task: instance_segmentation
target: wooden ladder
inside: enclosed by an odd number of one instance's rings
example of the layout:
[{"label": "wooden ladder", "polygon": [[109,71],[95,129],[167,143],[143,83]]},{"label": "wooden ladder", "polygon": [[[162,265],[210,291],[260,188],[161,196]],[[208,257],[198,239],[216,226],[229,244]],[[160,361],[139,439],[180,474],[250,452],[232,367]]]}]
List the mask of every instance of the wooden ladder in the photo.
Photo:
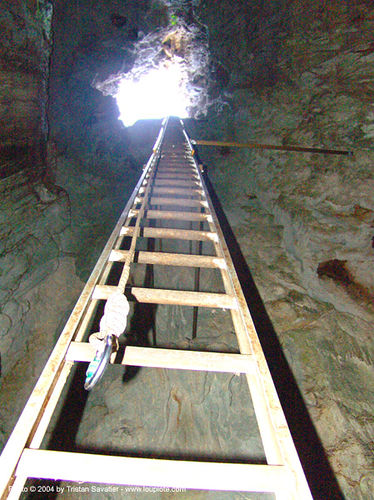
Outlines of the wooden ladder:
[{"label": "wooden ladder", "polygon": [[[70,317],[0,457],[0,498],[19,498],[27,478],[39,478],[120,485],[257,492],[273,492],[277,499],[290,500],[312,499],[311,495],[252,320],[218,220],[211,202],[195,152],[181,120],[164,119],[151,156]],[[53,413],[74,363],[92,361],[96,350],[85,340],[99,302],[107,299],[116,287],[107,283],[113,262],[125,262],[128,251],[120,249],[124,238],[137,237],[212,242],[215,254],[210,256],[150,251],[137,251],[137,262],[145,264],[219,269],[226,293],[211,293],[196,291],[170,290],[129,286],[125,289],[139,302],[199,307],[220,308],[230,311],[241,354],[126,346],[121,364],[173,369],[242,373],[246,376],[266,458],[266,464],[237,463],[143,458],[46,450],[40,448]],[[199,221],[201,230],[183,229],[150,225],[149,220],[168,221],[169,227],[175,221]]]}]

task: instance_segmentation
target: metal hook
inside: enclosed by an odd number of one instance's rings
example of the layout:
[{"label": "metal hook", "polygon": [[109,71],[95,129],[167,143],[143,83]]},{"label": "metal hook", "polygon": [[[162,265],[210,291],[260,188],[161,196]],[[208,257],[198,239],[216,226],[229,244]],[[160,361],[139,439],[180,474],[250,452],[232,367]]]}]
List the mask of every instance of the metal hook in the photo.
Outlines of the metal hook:
[{"label": "metal hook", "polygon": [[109,363],[111,355],[113,351],[117,346],[117,338],[112,335],[108,335],[105,340],[105,345],[103,349],[97,351],[94,358],[90,363],[87,369],[86,373],[86,377],[84,386],[85,390],[90,391],[101,379]]}]

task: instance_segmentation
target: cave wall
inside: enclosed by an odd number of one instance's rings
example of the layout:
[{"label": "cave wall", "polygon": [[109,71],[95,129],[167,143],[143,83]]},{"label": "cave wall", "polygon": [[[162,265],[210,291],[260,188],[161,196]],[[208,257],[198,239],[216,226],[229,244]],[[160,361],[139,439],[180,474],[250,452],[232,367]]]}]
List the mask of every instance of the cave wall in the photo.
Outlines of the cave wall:
[{"label": "cave wall", "polygon": [[133,53],[134,43],[139,37],[169,22],[167,6],[157,1],[124,2],[115,0],[92,3],[88,0],[77,2],[53,1],[41,1],[19,1],[5,2],[1,15],[3,29],[0,62],[3,71],[0,108],[4,125],[0,188],[2,199],[0,218],[2,233],[0,261],[1,267],[0,351],[1,355],[0,399],[0,444],[4,445],[80,292],[94,265],[151,152],[160,124],[158,120],[136,124],[129,132],[118,120],[119,111],[113,98],[104,96],[91,85],[95,78],[103,78],[117,71],[131,68],[135,57]]},{"label": "cave wall", "polygon": [[5,0],[2,4],[0,15],[1,32],[0,37],[0,72],[1,76],[0,99],[0,117],[2,124],[0,135],[0,145],[5,146],[21,147],[37,145],[46,136],[47,130],[46,110],[47,106],[47,84],[51,43],[51,33],[52,7],[51,2],[42,0],[38,2],[32,1],[12,2]]},{"label": "cave wall", "polygon": [[374,205],[373,200],[373,69],[374,55],[372,43],[374,13],[371,2],[268,2],[261,7],[240,2],[231,3],[200,2],[201,20],[208,25],[212,52],[231,77],[226,89],[232,94],[232,101],[221,109],[212,108],[206,120],[212,128],[195,131],[203,138],[277,144],[297,144],[354,151],[353,157],[244,150],[201,150],[201,155],[210,167],[209,172],[255,281],[343,493],[346,498],[370,498],[373,490],[372,450],[373,364],[374,347],[372,337],[374,279],[372,274]]},{"label": "cave wall", "polygon": [[55,306],[49,305],[50,318],[40,321],[46,308],[41,295],[43,279],[58,284],[62,272],[72,263],[58,260],[58,239],[66,224],[68,217],[66,198],[55,191],[48,191],[42,181],[46,174],[46,155],[48,88],[49,60],[52,46],[51,35],[52,6],[50,1],[28,1],[10,2],[4,1],[0,14],[0,113],[2,125],[0,135],[0,225],[1,229],[0,252],[1,285],[0,296],[0,328],[1,386],[6,385],[12,395],[9,399],[1,397],[2,419],[0,434],[1,443],[9,431],[6,423],[10,407],[15,416],[22,407],[24,397],[18,398],[19,383],[14,384],[10,371],[15,370],[19,379],[33,377],[34,365],[26,363],[31,351],[34,358],[45,359],[44,345],[53,342],[49,321],[57,323],[65,313],[71,299],[64,299]]},{"label": "cave wall", "polygon": [[[4,444],[76,300],[141,172],[142,165],[148,158],[159,127],[157,122],[135,128],[131,137],[118,120],[118,110],[112,97],[105,97],[91,86],[95,75],[118,69],[128,51],[138,25],[144,29],[151,29],[157,21],[157,15],[147,19],[144,14],[146,2],[123,6],[123,2],[79,3],[56,1],[50,1],[4,2],[0,17],[2,26],[0,59],[1,63],[0,110],[3,125],[0,138],[1,179],[0,188],[2,200],[0,212],[1,235],[0,346],[1,358],[0,399],[1,414],[0,441]],[[126,14],[128,21],[123,27],[113,25],[112,14]]]}]

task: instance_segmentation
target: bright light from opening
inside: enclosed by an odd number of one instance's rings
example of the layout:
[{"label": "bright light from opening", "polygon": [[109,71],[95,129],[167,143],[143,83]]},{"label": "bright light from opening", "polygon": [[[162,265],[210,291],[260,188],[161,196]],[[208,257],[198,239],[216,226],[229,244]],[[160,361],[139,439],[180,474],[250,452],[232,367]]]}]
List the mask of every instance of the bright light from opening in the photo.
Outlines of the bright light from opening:
[{"label": "bright light from opening", "polygon": [[182,69],[178,64],[174,64],[167,67],[162,67],[158,69],[153,69],[137,80],[122,80],[116,98],[120,113],[120,118],[127,127],[132,125],[137,121],[141,119],[158,119],[167,116],[177,116],[181,118],[188,117],[187,108],[190,104],[187,91],[185,87],[186,78],[184,77]]}]

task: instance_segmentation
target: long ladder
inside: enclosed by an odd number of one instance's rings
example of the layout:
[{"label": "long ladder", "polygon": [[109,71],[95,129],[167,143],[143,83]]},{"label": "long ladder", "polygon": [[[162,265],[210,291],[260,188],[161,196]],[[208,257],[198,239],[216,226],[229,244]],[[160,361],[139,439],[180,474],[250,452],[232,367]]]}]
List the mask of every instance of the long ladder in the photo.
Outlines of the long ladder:
[{"label": "long ladder", "polygon": [[[312,498],[252,320],[218,220],[216,215],[193,146],[180,119],[164,119],[151,156],[71,315],[0,457],[0,498],[19,498],[27,478],[36,478],[122,485],[275,493],[277,500],[299,500]],[[126,289],[138,302],[224,309],[230,311],[241,354],[165,349],[126,345],[121,364],[172,369],[242,373],[246,376],[266,457],[266,464],[237,463],[156,459],[57,451],[41,449],[42,441],[73,365],[80,362],[92,362],[96,351],[85,339],[99,302],[106,300],[117,287],[106,283],[114,262],[125,262],[129,251],[120,249],[124,239],[138,237],[212,242],[215,255],[188,255],[177,253],[137,251],[137,262],[155,265],[186,266],[198,269],[205,267],[219,269],[226,293],[141,288],[128,285]],[[198,221],[200,230],[165,227],[149,223],[149,219],[166,221]]]}]

